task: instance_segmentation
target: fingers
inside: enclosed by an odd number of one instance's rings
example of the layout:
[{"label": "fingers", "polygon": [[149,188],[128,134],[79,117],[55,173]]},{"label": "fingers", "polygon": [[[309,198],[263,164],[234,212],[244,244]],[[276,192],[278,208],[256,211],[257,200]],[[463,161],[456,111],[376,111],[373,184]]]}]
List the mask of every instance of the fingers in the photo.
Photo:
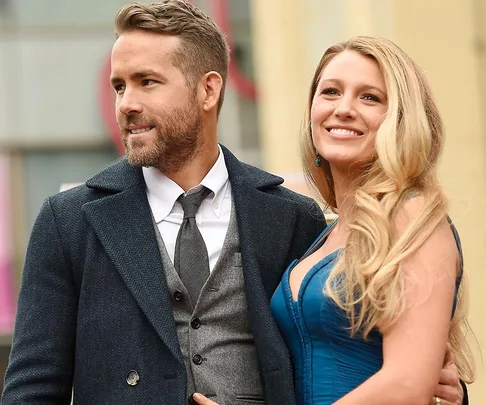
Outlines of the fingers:
[{"label": "fingers", "polygon": [[215,402],[210,400],[203,395],[198,393],[194,393],[192,397],[195,402],[200,405],[219,405]]},{"label": "fingers", "polygon": [[446,350],[443,363],[443,367],[447,366],[449,364],[453,364],[454,362],[454,358],[452,350],[452,348],[449,342],[447,342],[446,346]]},{"label": "fingers", "polygon": [[447,385],[439,384],[436,388],[434,395],[442,399],[441,405],[462,405],[463,401],[463,390],[460,384],[458,379],[456,379],[456,385],[452,384]]},{"label": "fingers", "polygon": [[443,367],[440,373],[439,382],[435,391],[435,396],[442,399],[441,405],[461,405],[463,400],[463,392],[462,387],[460,384],[458,372],[457,368],[454,362],[454,358],[450,344],[448,342],[447,344]]},{"label": "fingers", "polygon": [[459,382],[459,378],[457,370],[454,364],[453,364],[442,370],[440,372],[439,379],[439,383],[445,385],[452,386],[457,389],[460,385]]},{"label": "fingers", "polygon": [[[449,402],[448,400],[441,397],[433,396],[430,402],[429,401],[429,405],[436,405],[439,403],[441,405],[462,405],[461,403],[455,402]],[[435,398],[440,398],[440,402],[437,402],[437,399]]]},{"label": "fingers", "polygon": [[436,396],[442,399],[442,405],[445,402],[456,405],[457,404],[462,404],[462,398],[459,391],[458,391],[457,387],[450,386],[446,385],[438,385],[435,391],[435,396]]}]

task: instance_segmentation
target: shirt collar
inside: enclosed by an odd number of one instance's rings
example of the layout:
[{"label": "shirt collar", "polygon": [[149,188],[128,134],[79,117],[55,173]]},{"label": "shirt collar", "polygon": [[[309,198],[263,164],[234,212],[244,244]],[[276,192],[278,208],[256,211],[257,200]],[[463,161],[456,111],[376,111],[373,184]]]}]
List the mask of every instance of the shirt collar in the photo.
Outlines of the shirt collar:
[{"label": "shirt collar", "polygon": [[[143,167],[142,170],[147,188],[147,196],[156,224],[165,219],[171,212],[177,199],[184,191],[180,186],[157,169],[152,167]],[[200,184],[191,188],[188,193],[196,191],[204,186],[212,191],[209,197],[212,198],[212,209],[216,216],[220,218],[223,200],[228,188],[229,182],[229,177],[223,154],[220,146],[218,144],[219,152],[217,160]]]}]

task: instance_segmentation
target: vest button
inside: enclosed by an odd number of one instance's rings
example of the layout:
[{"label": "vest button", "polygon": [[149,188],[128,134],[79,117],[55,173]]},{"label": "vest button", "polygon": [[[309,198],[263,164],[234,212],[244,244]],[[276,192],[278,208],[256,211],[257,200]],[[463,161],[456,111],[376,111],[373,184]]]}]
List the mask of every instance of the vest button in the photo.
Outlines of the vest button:
[{"label": "vest button", "polygon": [[136,386],[138,383],[140,379],[140,377],[137,371],[133,370],[132,370],[128,372],[126,379],[127,384],[131,386]]},{"label": "vest button", "polygon": [[198,354],[195,354],[192,359],[193,363],[197,365],[198,365],[202,364],[203,360],[202,356]]},{"label": "vest button", "polygon": [[191,322],[191,326],[193,329],[197,329],[201,326],[201,322],[199,318],[193,318]]},{"label": "vest button", "polygon": [[180,291],[179,292],[178,290],[174,292],[173,295],[174,300],[178,302],[182,302],[184,298],[184,294]]}]

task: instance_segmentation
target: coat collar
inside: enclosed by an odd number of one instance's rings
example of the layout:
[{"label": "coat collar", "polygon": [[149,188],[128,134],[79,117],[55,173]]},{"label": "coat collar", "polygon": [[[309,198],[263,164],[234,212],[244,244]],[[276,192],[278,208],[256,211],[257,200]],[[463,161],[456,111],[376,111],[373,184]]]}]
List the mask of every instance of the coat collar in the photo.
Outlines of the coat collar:
[{"label": "coat collar", "polygon": [[[125,157],[123,157],[88,180],[85,184],[90,188],[94,188],[116,193],[144,183],[143,175],[141,168],[130,165]],[[223,152],[231,183],[234,184],[242,183],[259,190],[263,190],[267,188],[279,185],[283,183],[283,178],[271,174],[257,168],[244,163],[239,160],[224,146],[220,145]]]}]

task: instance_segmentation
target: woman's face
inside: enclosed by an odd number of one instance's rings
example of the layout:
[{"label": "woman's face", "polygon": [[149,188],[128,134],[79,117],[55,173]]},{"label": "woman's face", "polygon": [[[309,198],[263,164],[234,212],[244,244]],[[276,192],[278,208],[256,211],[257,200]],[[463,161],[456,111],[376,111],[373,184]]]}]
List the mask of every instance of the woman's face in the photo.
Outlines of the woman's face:
[{"label": "woman's face", "polygon": [[354,51],[344,51],[333,58],[323,70],[311,107],[311,114],[312,134],[314,145],[321,156],[328,161],[332,171],[337,170],[347,172],[351,169],[355,169],[368,162],[372,159],[375,153],[375,135],[382,122],[387,110],[387,96],[385,82],[378,64],[374,59],[365,57]]}]

